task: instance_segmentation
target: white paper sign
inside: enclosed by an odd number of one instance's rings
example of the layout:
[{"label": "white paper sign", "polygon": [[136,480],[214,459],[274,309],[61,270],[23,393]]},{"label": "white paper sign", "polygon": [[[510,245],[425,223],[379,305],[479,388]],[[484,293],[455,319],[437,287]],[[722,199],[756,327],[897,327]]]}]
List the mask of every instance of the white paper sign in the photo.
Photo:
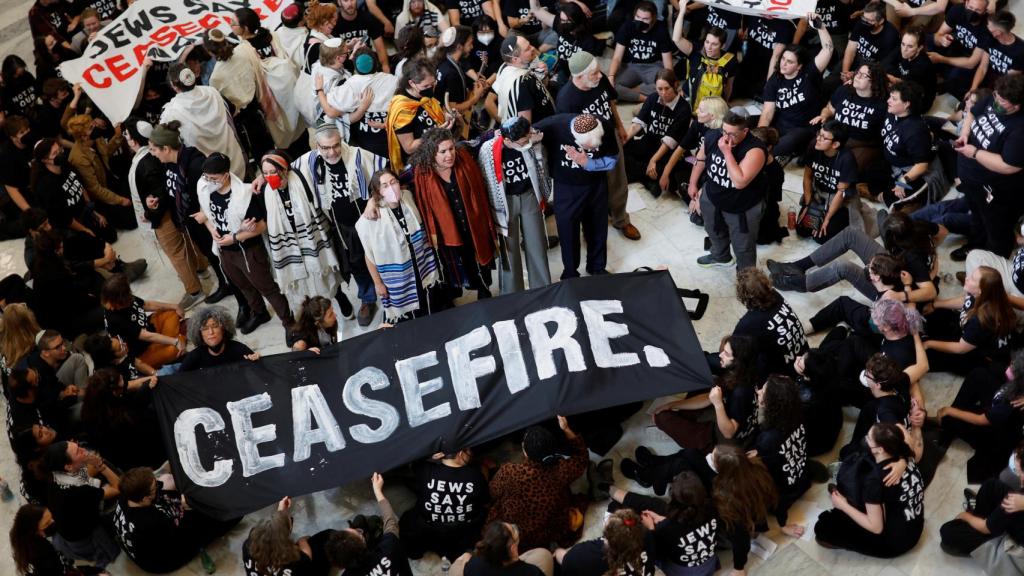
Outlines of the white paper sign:
[{"label": "white paper sign", "polygon": [[730,11],[753,16],[770,16],[775,18],[790,19],[805,18],[809,12],[815,12],[817,0],[701,0],[701,3],[719,10]]},{"label": "white paper sign", "polygon": [[144,77],[142,63],[147,56],[155,61],[175,61],[189,45],[200,42],[207,30],[218,28],[227,34],[231,33],[230,24],[234,19],[233,12],[240,8],[250,8],[257,12],[264,27],[272,29],[280,22],[280,14],[291,0],[138,0],[116,19],[102,29],[86,48],[82,57],[59,65],[62,76],[71,83],[80,83],[86,93],[108,118],[118,123],[128,117],[134,105]]}]

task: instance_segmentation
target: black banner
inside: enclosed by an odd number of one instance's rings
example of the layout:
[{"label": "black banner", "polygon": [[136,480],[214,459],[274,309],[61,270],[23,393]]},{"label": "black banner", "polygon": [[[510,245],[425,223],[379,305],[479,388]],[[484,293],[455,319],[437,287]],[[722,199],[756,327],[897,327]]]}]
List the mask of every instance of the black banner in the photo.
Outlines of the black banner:
[{"label": "black banner", "polygon": [[573,414],[710,386],[711,376],[692,326],[668,272],[607,275],[563,281],[544,288],[482,301],[344,341],[317,356],[307,352],[270,356],[260,360],[163,378],[155,390],[156,405],[177,484],[195,507],[223,519],[263,508],[286,495],[300,495],[342,485],[435,453],[479,444],[552,417]]}]

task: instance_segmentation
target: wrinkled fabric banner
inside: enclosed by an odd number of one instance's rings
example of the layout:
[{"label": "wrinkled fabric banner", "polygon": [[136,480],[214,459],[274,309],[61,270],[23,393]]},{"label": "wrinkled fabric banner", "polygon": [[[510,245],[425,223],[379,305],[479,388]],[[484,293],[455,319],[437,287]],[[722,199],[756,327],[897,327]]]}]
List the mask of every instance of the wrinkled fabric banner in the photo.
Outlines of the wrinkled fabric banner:
[{"label": "wrinkled fabric banner", "polygon": [[96,37],[85,49],[82,57],[63,63],[59,67],[62,77],[73,84],[80,83],[87,95],[112,122],[121,122],[129,116],[138,96],[144,77],[143,60],[148,57],[155,61],[166,62],[177,60],[188,46],[201,41],[207,30],[218,28],[231,35],[230,23],[234,21],[233,11],[247,7],[256,11],[264,27],[273,30],[280,21],[280,14],[291,0],[138,0],[98,33]]},{"label": "wrinkled fabric banner", "polygon": [[300,495],[338,486],[436,453],[476,445],[548,419],[711,386],[711,375],[696,335],[668,272],[640,272],[568,280],[535,290],[489,299],[344,341],[317,356],[308,352],[283,354],[228,366],[163,378],[155,390],[155,402],[177,483],[194,507],[222,519],[255,511],[288,495]]},{"label": "wrinkled fabric banner", "polygon": [[815,12],[817,0],[701,0],[701,3],[718,9],[735,12],[746,15],[759,16],[765,16],[784,19],[797,19],[806,17],[808,13]]}]

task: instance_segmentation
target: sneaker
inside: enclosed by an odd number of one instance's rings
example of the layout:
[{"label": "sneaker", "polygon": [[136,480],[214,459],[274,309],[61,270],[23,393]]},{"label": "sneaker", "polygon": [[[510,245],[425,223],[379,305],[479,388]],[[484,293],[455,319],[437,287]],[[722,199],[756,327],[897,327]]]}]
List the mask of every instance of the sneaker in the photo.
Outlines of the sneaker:
[{"label": "sneaker", "polygon": [[779,262],[771,259],[767,259],[766,264],[769,270],[770,274],[802,274],[805,272],[793,263]]},{"label": "sneaker", "polygon": [[968,253],[974,248],[966,244],[955,250],[951,251],[950,256],[950,260],[957,262],[962,262],[966,260]]},{"label": "sneaker", "polygon": [[360,308],[357,317],[359,326],[366,327],[370,325],[376,312],[377,306],[375,302],[363,303]]},{"label": "sneaker", "polygon": [[342,317],[350,320],[354,318],[354,309],[351,302],[343,292],[339,291],[336,295],[336,297]]},{"label": "sneaker", "polygon": [[123,270],[130,283],[133,282],[143,276],[148,266],[146,259],[139,259],[134,261],[125,263],[123,265]]},{"label": "sneaker", "polygon": [[205,295],[201,291],[194,294],[187,294],[180,300],[178,305],[186,312],[201,302],[205,299]]},{"label": "sneaker", "polygon": [[718,260],[711,254],[705,254],[697,259],[697,264],[702,267],[706,268],[719,267],[727,267],[735,265],[735,260],[731,254],[729,256],[727,260]]},{"label": "sneaker", "polygon": [[775,288],[782,291],[807,292],[806,283],[806,278],[803,273],[795,274],[786,272],[778,274],[771,274],[771,280]]},{"label": "sneaker", "polygon": [[637,462],[642,466],[650,466],[655,464],[656,455],[647,447],[641,445],[636,448],[634,452],[634,456]]}]

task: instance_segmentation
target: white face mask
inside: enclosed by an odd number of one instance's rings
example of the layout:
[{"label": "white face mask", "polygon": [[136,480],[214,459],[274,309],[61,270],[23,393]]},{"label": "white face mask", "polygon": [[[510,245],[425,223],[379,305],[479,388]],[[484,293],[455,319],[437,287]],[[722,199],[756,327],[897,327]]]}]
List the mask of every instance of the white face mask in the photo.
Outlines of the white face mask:
[{"label": "white face mask", "polygon": [[481,43],[485,45],[489,45],[493,41],[495,37],[493,33],[478,33],[477,38]]},{"label": "white face mask", "polygon": [[390,187],[381,189],[381,194],[386,203],[395,204],[399,202],[400,196],[400,190],[394,187]]}]

